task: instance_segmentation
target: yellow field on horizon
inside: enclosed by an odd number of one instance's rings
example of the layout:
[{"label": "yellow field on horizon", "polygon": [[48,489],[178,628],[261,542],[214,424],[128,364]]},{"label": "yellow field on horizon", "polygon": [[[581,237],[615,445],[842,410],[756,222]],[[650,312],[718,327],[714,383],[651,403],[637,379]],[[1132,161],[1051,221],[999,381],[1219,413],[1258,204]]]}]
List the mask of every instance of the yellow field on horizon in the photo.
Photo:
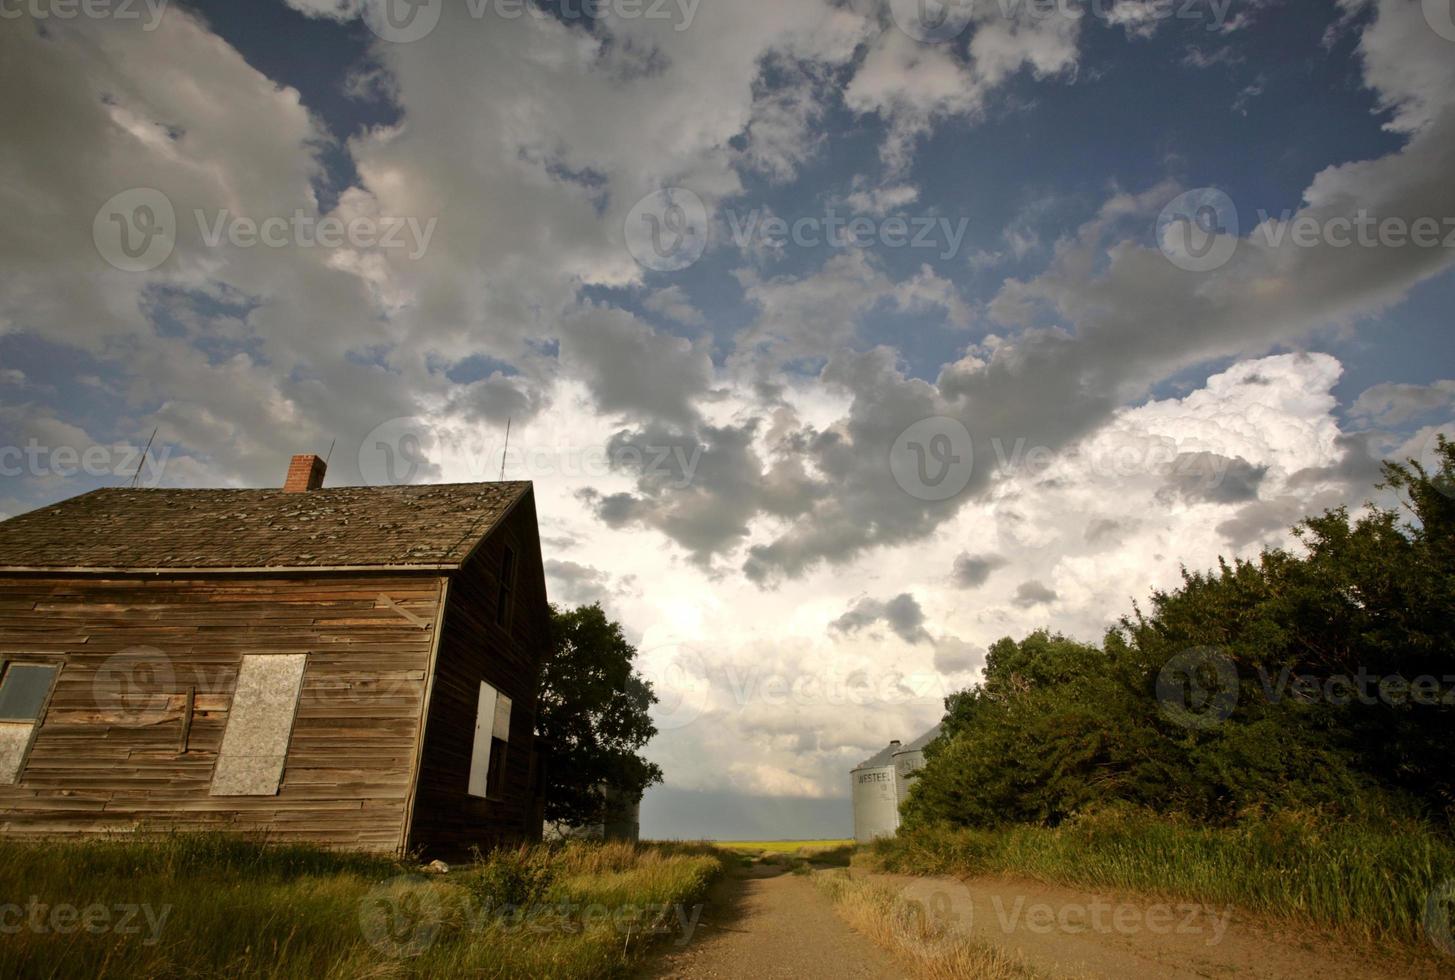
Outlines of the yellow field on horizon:
[{"label": "yellow field on horizon", "polygon": [[828,850],[846,846],[852,846],[855,842],[851,839],[820,840],[728,841],[704,841],[716,847],[736,851],[749,851],[760,852],[765,851],[785,853],[810,850]]}]

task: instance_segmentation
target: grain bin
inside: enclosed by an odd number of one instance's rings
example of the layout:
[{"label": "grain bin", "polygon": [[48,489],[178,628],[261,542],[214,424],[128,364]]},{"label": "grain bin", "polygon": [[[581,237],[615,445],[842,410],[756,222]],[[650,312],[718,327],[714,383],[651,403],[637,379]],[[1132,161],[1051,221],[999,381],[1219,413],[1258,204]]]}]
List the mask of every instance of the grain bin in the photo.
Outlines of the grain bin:
[{"label": "grain bin", "polygon": [[896,794],[899,805],[903,803],[908,797],[910,786],[924,765],[924,748],[940,734],[940,724],[931,729],[912,741],[898,748],[891,756],[896,776]]},{"label": "grain bin", "polygon": [[891,836],[897,831],[899,823],[898,805],[899,801],[898,786],[893,757],[902,744],[896,740],[851,771],[851,785],[855,839],[860,842],[867,842],[877,837]]}]

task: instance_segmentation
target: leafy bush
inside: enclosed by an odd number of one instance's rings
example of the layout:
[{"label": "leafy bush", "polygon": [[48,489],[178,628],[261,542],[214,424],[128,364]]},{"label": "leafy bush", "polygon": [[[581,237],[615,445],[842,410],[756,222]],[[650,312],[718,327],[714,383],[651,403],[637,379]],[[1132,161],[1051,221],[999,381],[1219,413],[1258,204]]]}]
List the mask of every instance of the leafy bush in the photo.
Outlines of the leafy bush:
[{"label": "leafy bush", "polygon": [[[1455,773],[1444,748],[1455,719],[1455,690],[1447,679],[1455,675],[1455,493],[1455,445],[1441,440],[1442,472],[1430,476],[1417,463],[1386,466],[1385,488],[1403,495],[1412,521],[1393,510],[1373,508],[1355,521],[1341,508],[1307,520],[1297,528],[1305,554],[1270,549],[1254,561],[1222,561],[1213,573],[1185,573],[1181,588],[1153,594],[1149,611],[1136,610],[1094,647],[1043,631],[991,647],[981,685],[948,698],[943,735],[925,751],[927,762],[904,808],[904,825],[992,828],[1021,822],[1054,827],[1092,809],[1118,804],[1229,826],[1250,815],[1292,808],[1367,821],[1417,817],[1447,828],[1455,806]],[[1435,698],[1419,704],[1400,684],[1384,691],[1361,678],[1434,678]]]},{"label": "leafy bush", "polygon": [[556,874],[554,855],[544,848],[521,847],[496,851],[487,858],[476,853],[476,866],[465,875],[463,883],[483,908],[493,911],[524,908],[543,902]]}]

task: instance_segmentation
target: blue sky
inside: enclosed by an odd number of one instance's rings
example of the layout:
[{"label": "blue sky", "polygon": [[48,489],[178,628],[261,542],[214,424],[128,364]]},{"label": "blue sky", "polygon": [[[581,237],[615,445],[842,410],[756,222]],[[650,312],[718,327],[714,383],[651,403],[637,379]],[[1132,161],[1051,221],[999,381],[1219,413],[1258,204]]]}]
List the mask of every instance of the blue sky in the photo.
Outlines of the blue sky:
[{"label": "blue sky", "polygon": [[[1092,640],[1137,598],[1225,555],[1284,545],[1301,514],[1369,499],[1381,457],[1424,456],[1455,405],[1448,310],[1455,304],[1454,246],[1389,238],[1342,248],[1325,233],[1359,216],[1455,231],[1455,26],[1420,0],[1120,0],[954,4],[937,39],[910,0],[680,0],[641,7],[615,0],[589,21],[574,6],[426,0],[405,29],[438,25],[408,40],[385,17],[388,0],[180,1],[143,7],[139,18],[23,16],[0,31],[1,124],[0,201],[13,220],[0,259],[0,516],[131,479],[136,451],[156,430],[147,486],[275,486],[291,453],[334,448],[330,485],[387,480],[371,446],[407,438],[424,449],[420,479],[493,479],[511,426],[507,475],[536,480],[553,599],[602,602],[626,627],[664,699],[652,753],[669,775],[644,806],[647,834],[692,836],[704,812],[718,813],[724,835],[820,836],[855,761],[933,724],[942,695],[973,682],[989,642],[1045,625]],[[915,452],[954,478],[947,492],[917,481]],[[1306,221],[1315,237],[1296,245],[1261,216]],[[853,219],[863,242],[828,244],[824,225]]]}]

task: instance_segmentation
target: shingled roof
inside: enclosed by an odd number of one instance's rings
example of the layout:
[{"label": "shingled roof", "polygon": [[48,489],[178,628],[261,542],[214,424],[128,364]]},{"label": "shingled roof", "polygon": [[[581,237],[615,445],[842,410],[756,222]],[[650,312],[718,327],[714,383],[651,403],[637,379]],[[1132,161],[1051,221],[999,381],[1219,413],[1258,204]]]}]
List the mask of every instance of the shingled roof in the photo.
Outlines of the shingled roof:
[{"label": "shingled roof", "polygon": [[532,487],[530,482],[487,483],[317,489],[304,493],[251,489],[101,489],[0,523],[0,568],[90,570],[401,568],[448,569],[458,567],[478,543]]}]

